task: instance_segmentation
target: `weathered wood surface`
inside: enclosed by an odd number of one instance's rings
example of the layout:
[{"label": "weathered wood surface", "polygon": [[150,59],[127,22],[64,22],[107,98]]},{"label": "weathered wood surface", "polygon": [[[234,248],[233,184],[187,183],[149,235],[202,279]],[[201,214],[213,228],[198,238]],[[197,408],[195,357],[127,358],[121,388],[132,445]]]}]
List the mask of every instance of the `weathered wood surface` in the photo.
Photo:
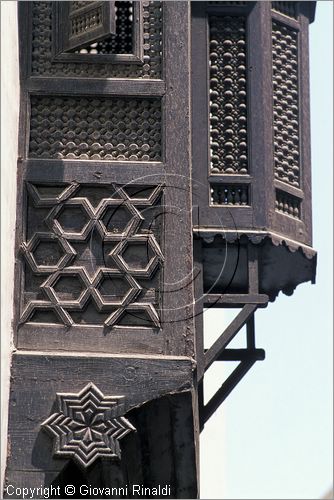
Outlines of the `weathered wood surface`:
[{"label": "weathered wood surface", "polygon": [[243,308],[236,317],[229,325],[220,336],[208,350],[205,354],[205,370],[207,370],[211,365],[220,355],[228,344],[240,330],[254,313],[257,309],[257,305],[247,304]]},{"label": "weathered wood surface", "polygon": [[30,93],[38,92],[38,94],[57,95],[75,95],[79,93],[84,95],[99,94],[108,95],[141,96],[163,96],[166,91],[166,85],[164,81],[160,80],[149,80],[123,79],[95,80],[82,78],[78,79],[66,78],[62,78],[54,79],[50,78],[32,77],[27,81],[27,87]]},{"label": "weathered wood surface", "polygon": [[23,470],[60,470],[57,465],[60,461],[52,458],[51,441],[46,433],[41,430],[40,425],[47,417],[57,410],[55,405],[56,393],[77,393],[91,381],[105,394],[125,396],[124,412],[148,401],[173,392],[192,390],[192,361],[184,358],[117,357],[96,355],[91,356],[74,353],[68,356],[54,353],[31,353],[19,352],[14,355],[12,367],[9,427],[9,437],[11,452],[8,463],[8,469]]},{"label": "weathered wood surface", "polygon": [[201,422],[203,426],[213,414],[233,390],[245,375],[249,371],[256,361],[256,359],[248,359],[248,360],[241,362],[237,367],[217,391],[214,395],[203,408],[201,414]]},{"label": "weathered wood surface", "polygon": [[[116,77],[88,78],[84,71],[76,78],[59,73],[53,78],[47,73],[57,68],[77,68],[77,66],[59,66],[52,58],[46,72],[42,67],[38,75],[31,65],[35,55],[31,53],[32,19],[34,13],[32,5],[20,6],[22,104],[21,108],[20,163],[17,244],[18,261],[15,286],[20,295],[29,282],[33,285],[16,311],[17,346],[26,349],[75,350],[77,346],[89,352],[95,351],[169,354],[194,356],[192,258],[190,133],[189,36],[190,12],[188,3],[163,4],[163,13],[156,10],[154,15],[163,17],[164,41],[163,45],[164,69],[162,78],[133,78]],[[85,237],[90,244],[89,233],[79,230],[82,208],[92,201],[87,197],[81,201],[74,195],[55,200],[54,205],[38,200],[44,211],[44,220],[36,224],[33,203],[29,198],[27,181],[33,185],[65,183],[89,186],[91,190],[112,183],[120,185],[161,186],[163,193],[160,202],[160,213],[154,216],[161,228],[158,244],[161,252],[161,262],[154,276],[138,281],[144,265],[136,269],[132,262],[125,271],[136,280],[144,292],[144,298],[133,299],[130,305],[138,309],[138,303],[146,302],[146,310],[136,313],[130,310],[133,317],[128,325],[123,317],[120,325],[101,325],[106,319],[106,305],[86,314],[92,303],[75,307],[76,296],[67,309],[64,299],[50,298],[55,287],[43,284],[48,277],[42,268],[29,271],[30,256],[38,251],[30,248],[38,245],[42,260],[47,260],[38,241],[39,233],[57,233],[56,238],[66,238],[69,244],[78,247],[74,242]],[[55,145],[52,133],[66,133],[68,120],[75,121],[71,139]],[[66,223],[71,222],[69,214],[71,210],[73,226],[69,233],[58,227],[58,207],[67,213]],[[96,254],[98,242],[94,241],[89,251],[97,266],[111,267],[111,261],[105,262]],[[124,129],[134,137],[126,147],[123,139],[110,139],[107,133],[121,135]],[[147,150],[154,146],[156,154],[141,154],[140,137],[146,133],[149,137],[144,145]],[[26,306],[41,308],[51,300],[52,307],[32,319],[34,313]],[[81,61],[86,65],[88,54],[67,54],[65,58]],[[132,120],[130,132],[120,108],[124,105]],[[81,120],[87,106],[94,117],[93,130],[89,125],[92,119]],[[65,264],[64,273],[79,262],[77,258],[73,258]],[[92,148],[81,138],[92,135],[95,142]],[[142,29],[134,13],[135,34]],[[87,267],[80,260],[80,272],[87,272]],[[95,217],[100,225],[99,216],[90,209],[92,221]],[[50,58],[48,40],[44,40],[46,52]],[[52,134],[44,137],[44,128],[50,128]],[[96,60],[94,54],[90,59],[93,69]],[[137,238],[139,233],[132,231],[129,237]],[[144,230],[153,232],[148,221]],[[158,32],[148,44],[161,37]],[[126,148],[136,149],[136,154],[130,154]],[[55,131],[53,124],[56,113],[58,118]],[[22,244],[29,247],[28,252],[22,249]],[[47,205],[54,211],[47,214]],[[137,313],[139,323],[134,328]],[[113,204],[112,194],[107,203]],[[104,115],[109,105],[109,116]],[[100,123],[108,123],[104,129]],[[175,259],[175,247],[179,256]],[[80,314],[86,317],[80,322]],[[97,65],[96,76],[100,76]]]},{"label": "weathered wood surface", "polygon": [[223,308],[232,307],[236,308],[241,307],[245,304],[256,304],[260,307],[265,307],[268,303],[269,299],[268,295],[264,294],[206,294],[203,299],[204,307],[208,308],[212,307],[219,308],[219,307]]},{"label": "weathered wood surface", "polygon": [[[270,2],[247,2],[247,6],[218,4],[212,5],[194,2],[192,9],[192,48],[193,68],[192,111],[193,123],[192,134],[193,156],[193,188],[194,202],[199,206],[195,232],[201,227],[232,229],[265,229],[278,232],[304,244],[312,245],[311,210],[311,175],[310,158],[308,38],[308,26],[314,16],[314,5],[310,2],[298,2],[295,15],[287,15],[279,6],[273,10]],[[242,66],[241,53],[231,51],[229,60],[217,62],[222,53],[219,47],[224,43],[224,16],[234,16],[233,20],[244,20],[247,43],[253,49],[247,51],[247,59]],[[294,95],[290,94],[292,67],[288,76],[281,75],[283,79],[280,86],[273,80],[273,72],[280,72],[279,54],[293,49],[291,40],[296,36],[297,41],[298,62],[289,61],[298,73],[298,83]],[[237,66],[243,78],[238,80],[238,86],[244,79],[247,84],[246,107],[246,118],[238,105],[245,106],[237,94],[233,97],[234,108],[226,118],[226,125],[216,115],[218,109],[222,116],[227,113],[225,106],[229,106],[229,80],[237,77],[228,69]],[[276,53],[273,47],[273,21],[289,30],[291,46],[285,46]],[[226,156],[232,163],[242,140],[248,164],[241,176],[235,168],[221,168]],[[291,140],[280,158],[279,136],[289,122],[294,131],[293,146]],[[232,119],[238,129],[238,120],[242,120],[247,133],[244,140],[227,125]],[[239,188],[248,193],[246,202],[234,199],[231,190]],[[224,201],[217,202],[214,197],[218,188],[220,194],[225,187],[227,195]],[[230,38],[226,42],[232,48],[236,36],[231,27]],[[223,127],[223,132],[217,135],[213,119],[220,123],[217,127]],[[285,99],[287,94],[276,93],[282,86],[289,95],[289,100]],[[293,120],[289,118],[299,105],[300,111]],[[228,141],[226,147],[219,149],[221,141]],[[216,70],[227,64],[226,73]],[[292,161],[292,151],[299,158]],[[214,162],[220,164],[220,168],[213,168]],[[241,48],[243,43],[242,34],[239,34]],[[218,149],[220,156],[212,153]],[[280,176],[284,177],[284,182],[279,181]],[[211,35],[211,24],[215,28]],[[290,169],[293,161],[294,173]],[[274,186],[280,190],[275,192]]]},{"label": "weathered wood surface", "polygon": [[[105,459],[100,459],[84,472],[70,461],[62,460],[54,460],[54,470],[48,469],[48,461],[45,462],[44,449],[49,447],[43,435],[39,437],[38,447],[34,453],[35,461],[40,460],[41,470],[27,471],[19,469],[7,469],[7,484],[13,484],[17,487],[53,487],[53,492],[60,492],[59,498],[71,498],[65,492],[65,485],[73,485],[76,493],[75,498],[81,498],[80,489],[87,487],[104,489],[115,488],[111,494],[101,494],[99,498],[153,498],[157,497],[147,489],[145,495],[133,486],[149,489],[167,487],[163,498],[196,498],[198,493],[196,483],[196,456],[192,410],[192,396],[190,391],[158,398],[128,412],[127,418],[138,431],[128,434],[121,442],[122,462]],[[41,492],[34,495],[34,498],[44,498]],[[10,498],[9,494],[4,498]],[[19,494],[16,498],[22,498]]]}]

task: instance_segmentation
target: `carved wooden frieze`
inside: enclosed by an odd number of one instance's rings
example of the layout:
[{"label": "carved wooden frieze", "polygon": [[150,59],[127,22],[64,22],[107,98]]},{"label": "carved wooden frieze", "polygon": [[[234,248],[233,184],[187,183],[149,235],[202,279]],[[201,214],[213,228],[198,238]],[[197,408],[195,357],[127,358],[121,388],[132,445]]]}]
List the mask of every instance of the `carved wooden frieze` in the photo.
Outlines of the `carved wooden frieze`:
[{"label": "carved wooden frieze", "polygon": [[136,430],[132,424],[123,416],[124,396],[106,396],[92,383],[85,386],[79,393],[57,393],[58,412],[53,414],[42,423],[42,428],[50,434],[54,441],[53,455],[57,458],[71,458],[83,468],[89,467],[96,459],[103,457],[121,459],[121,453],[119,441],[130,432]]},{"label": "carved wooden frieze", "polygon": [[159,291],[160,274],[164,258],[161,248],[161,215],[159,206],[162,192],[161,186],[144,186],[90,185],[74,183],[64,185],[47,185],[27,183],[27,212],[26,233],[20,248],[24,266],[24,287],[20,323],[32,322],[36,324],[60,323],[69,326],[77,324],[87,325],[124,326],[138,325],[159,328]]},{"label": "carved wooden frieze", "polygon": [[242,16],[214,16],[209,16],[210,30],[210,129],[211,173],[242,174],[247,174],[248,170],[247,147],[247,91],[246,72],[246,18]]},{"label": "carved wooden frieze", "polygon": [[161,161],[161,103],[159,99],[123,98],[89,97],[51,97],[31,96],[31,118],[29,156],[33,158],[78,159],[84,160],[153,161]]}]

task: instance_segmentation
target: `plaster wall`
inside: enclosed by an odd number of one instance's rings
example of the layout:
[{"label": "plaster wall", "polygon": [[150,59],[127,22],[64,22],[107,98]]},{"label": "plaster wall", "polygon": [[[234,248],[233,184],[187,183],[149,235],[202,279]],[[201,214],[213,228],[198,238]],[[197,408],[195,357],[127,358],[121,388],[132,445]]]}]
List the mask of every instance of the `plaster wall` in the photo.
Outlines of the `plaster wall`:
[{"label": "plaster wall", "polygon": [[3,492],[3,484],[6,462],[7,446],[8,405],[11,355],[13,349],[13,333],[12,329],[13,309],[14,261],[14,251],[16,208],[16,185],[18,145],[19,95],[18,27],[17,22],[17,1],[1,2],[1,212],[2,216],[1,221],[1,330],[1,487],[0,492]]}]

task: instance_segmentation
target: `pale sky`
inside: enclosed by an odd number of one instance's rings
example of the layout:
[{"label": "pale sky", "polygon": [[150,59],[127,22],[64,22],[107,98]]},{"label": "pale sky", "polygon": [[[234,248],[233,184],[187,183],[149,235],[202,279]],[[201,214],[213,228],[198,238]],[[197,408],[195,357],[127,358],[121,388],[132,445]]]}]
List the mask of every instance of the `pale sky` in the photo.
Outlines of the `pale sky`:
[{"label": "pale sky", "polygon": [[[257,362],[206,425],[201,437],[201,498],[242,499],[321,499],[333,485],[333,465],[332,362],[333,358],[332,329],[332,262],[333,220],[332,216],[333,156],[332,152],[333,132],[332,112],[333,76],[333,2],[318,0],[315,21],[310,28],[311,98],[313,195],[313,224],[314,246],[318,251],[317,284],[300,284],[291,298],[281,295],[265,309],[256,312],[256,346],[266,350],[266,361]],[[224,329],[223,321],[229,322],[224,310],[211,310],[205,313],[206,336],[211,343]],[[221,384],[233,363],[219,363],[218,367],[213,366],[208,372],[206,386],[209,397]],[[238,333],[240,343],[243,332]]]}]

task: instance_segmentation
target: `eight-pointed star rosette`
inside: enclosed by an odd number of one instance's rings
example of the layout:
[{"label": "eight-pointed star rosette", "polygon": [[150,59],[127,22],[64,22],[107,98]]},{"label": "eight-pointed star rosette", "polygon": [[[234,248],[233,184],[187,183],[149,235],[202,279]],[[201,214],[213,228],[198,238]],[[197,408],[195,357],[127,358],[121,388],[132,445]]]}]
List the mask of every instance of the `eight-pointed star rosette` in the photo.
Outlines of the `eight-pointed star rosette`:
[{"label": "eight-pointed star rosette", "polygon": [[57,399],[60,411],[52,415],[42,423],[42,427],[54,438],[54,457],[71,458],[84,468],[89,467],[98,457],[121,458],[121,453],[119,441],[130,432],[136,430],[128,420],[122,416],[124,403],[124,396],[106,396],[91,382],[77,394],[63,393],[57,393]]}]

